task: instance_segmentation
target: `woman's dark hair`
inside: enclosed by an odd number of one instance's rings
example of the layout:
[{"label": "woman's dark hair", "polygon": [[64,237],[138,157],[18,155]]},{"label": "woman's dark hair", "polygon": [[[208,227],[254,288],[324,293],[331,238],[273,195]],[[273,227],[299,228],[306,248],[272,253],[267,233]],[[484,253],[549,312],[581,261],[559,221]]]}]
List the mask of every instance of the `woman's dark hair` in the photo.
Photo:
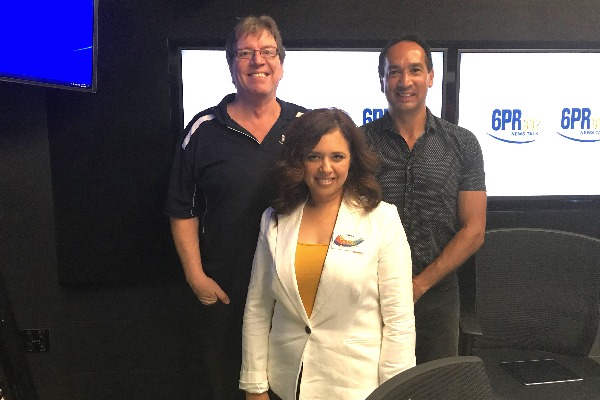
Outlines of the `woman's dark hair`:
[{"label": "woman's dark hair", "polygon": [[322,136],[338,129],[348,142],[350,151],[350,165],[347,179],[344,185],[344,194],[350,202],[368,212],[377,207],[381,200],[381,189],[374,175],[378,165],[377,156],[370,148],[363,133],[345,112],[334,108],[329,109],[317,109],[307,112],[290,123],[285,130],[283,146],[275,169],[276,189],[276,196],[272,203],[273,208],[280,215],[288,214],[305,201],[309,193],[308,187],[304,181],[304,166],[303,162],[306,156],[318,143]]}]

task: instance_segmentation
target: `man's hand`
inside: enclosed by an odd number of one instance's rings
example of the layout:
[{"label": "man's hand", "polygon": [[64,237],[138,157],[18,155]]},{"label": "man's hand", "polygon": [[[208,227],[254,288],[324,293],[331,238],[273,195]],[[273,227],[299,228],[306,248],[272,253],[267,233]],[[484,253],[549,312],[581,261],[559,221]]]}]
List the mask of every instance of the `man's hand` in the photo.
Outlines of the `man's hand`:
[{"label": "man's hand", "polygon": [[483,243],[485,233],[487,196],[485,191],[458,191],[457,215],[461,228],[457,233],[448,243],[437,258],[418,275],[413,278],[413,297],[414,303],[428,290],[459,267],[480,248]]},{"label": "man's hand", "polygon": [[199,299],[205,305],[215,304],[219,300],[225,304],[229,304],[230,301],[227,295],[216,282],[205,274],[202,266],[198,233],[198,226],[199,222],[197,218],[181,219],[172,217],[170,220],[172,233],[178,254],[182,263],[186,278],[193,291]]},{"label": "man's hand", "polygon": [[227,295],[215,281],[211,278],[203,274],[203,276],[198,278],[194,281],[189,283],[192,289],[202,304],[206,305],[210,305],[215,304],[218,300],[229,305],[230,301]]},{"label": "man's hand", "polygon": [[416,303],[423,294],[430,288],[423,284],[423,282],[421,278],[420,280],[420,275],[416,275],[418,276],[413,277],[412,281],[413,285],[413,303]]}]

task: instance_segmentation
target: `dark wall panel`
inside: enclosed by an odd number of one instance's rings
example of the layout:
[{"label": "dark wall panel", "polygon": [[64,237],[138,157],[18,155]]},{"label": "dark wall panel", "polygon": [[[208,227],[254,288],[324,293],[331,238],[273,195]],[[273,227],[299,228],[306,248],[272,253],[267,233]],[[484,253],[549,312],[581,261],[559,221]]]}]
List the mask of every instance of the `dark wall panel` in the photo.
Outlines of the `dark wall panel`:
[{"label": "dark wall panel", "polygon": [[60,280],[65,283],[96,282],[128,282],[155,278],[181,272],[173,259],[167,220],[162,214],[165,192],[165,184],[170,166],[171,136],[168,126],[170,109],[168,97],[166,52],[167,40],[164,31],[163,11],[157,2],[100,2],[99,39],[98,92],[93,94],[48,90],[48,123],[56,206],[57,248]]},{"label": "dark wall panel", "polygon": [[[7,83],[0,83],[0,286],[2,330],[0,336],[0,352],[1,368],[5,373],[13,368],[17,375],[8,378],[13,390],[6,395],[35,399],[35,390],[26,359],[36,361],[31,369],[40,386],[56,380],[62,359],[59,353],[45,354],[40,357],[27,357],[18,330],[43,328],[53,330],[60,324],[60,300],[57,293],[56,262],[54,231],[54,218],[49,159],[44,88]],[[58,366],[48,371],[47,366],[54,363]],[[3,390],[7,382],[3,380]]]}]

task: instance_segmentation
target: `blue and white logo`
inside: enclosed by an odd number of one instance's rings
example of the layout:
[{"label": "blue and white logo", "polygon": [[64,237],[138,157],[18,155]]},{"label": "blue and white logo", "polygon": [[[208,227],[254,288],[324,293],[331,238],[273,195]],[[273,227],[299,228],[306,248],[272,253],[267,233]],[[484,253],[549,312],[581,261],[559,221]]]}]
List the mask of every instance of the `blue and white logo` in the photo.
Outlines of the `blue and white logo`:
[{"label": "blue and white logo", "polygon": [[577,142],[600,142],[600,116],[594,116],[590,107],[572,107],[570,108],[563,108],[560,119],[560,130],[555,131],[557,134],[566,139]]},{"label": "blue and white logo", "polygon": [[541,126],[540,119],[525,115],[521,109],[501,109],[497,108],[492,111],[491,116],[491,132],[486,132],[490,137],[503,142],[515,144],[525,144],[535,142],[541,134],[540,130]]}]

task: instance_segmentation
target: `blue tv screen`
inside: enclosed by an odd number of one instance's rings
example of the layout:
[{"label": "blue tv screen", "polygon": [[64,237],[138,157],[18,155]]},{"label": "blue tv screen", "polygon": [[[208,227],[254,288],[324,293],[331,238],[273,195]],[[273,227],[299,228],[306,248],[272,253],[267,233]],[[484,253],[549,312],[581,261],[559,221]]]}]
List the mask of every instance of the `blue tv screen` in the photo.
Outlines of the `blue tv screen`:
[{"label": "blue tv screen", "polygon": [[96,90],[96,80],[97,28],[96,18],[97,12],[97,0],[74,0],[51,2],[40,0],[4,1],[0,11],[0,80],[92,92]]}]

